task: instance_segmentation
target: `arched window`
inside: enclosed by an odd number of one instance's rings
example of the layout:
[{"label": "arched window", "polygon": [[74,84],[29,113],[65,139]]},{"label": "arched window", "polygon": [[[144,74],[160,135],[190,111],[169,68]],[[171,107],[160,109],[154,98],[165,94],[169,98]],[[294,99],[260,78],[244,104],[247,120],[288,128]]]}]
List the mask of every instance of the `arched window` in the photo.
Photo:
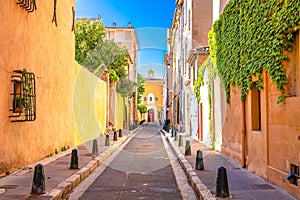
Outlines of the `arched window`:
[{"label": "arched window", "polygon": [[153,103],[154,101],[154,97],[153,93],[149,93],[148,96],[148,103]]}]

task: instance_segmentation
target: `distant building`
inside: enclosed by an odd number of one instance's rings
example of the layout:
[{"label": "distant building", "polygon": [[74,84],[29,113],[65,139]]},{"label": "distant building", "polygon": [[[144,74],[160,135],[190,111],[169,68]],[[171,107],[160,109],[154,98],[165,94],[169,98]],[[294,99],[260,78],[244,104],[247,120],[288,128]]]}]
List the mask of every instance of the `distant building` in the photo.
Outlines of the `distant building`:
[{"label": "distant building", "polygon": [[[130,21],[127,27],[117,27],[115,22],[112,26],[107,26],[105,27],[107,32],[107,38],[108,40],[112,40],[117,43],[120,43],[120,45],[125,46],[128,50],[128,52],[130,56],[131,61],[130,65],[128,69],[128,79],[133,82],[137,82],[138,66],[138,54],[139,46],[136,31],[131,25]],[[129,117],[129,127],[133,128],[136,124],[137,120],[137,87],[135,87],[133,97],[128,100]],[[115,97],[112,94],[110,97],[110,102],[114,102]],[[128,123],[126,120],[124,123],[125,127]],[[128,111],[124,110],[126,117]],[[112,119],[114,118],[110,117],[110,121],[114,120]],[[113,109],[111,112],[116,113]],[[125,109],[128,107],[126,106],[123,108]],[[115,107],[110,107],[113,108]]]},{"label": "distant building", "polygon": [[145,76],[145,81],[144,85],[145,87],[145,91],[143,95],[141,103],[147,106],[147,112],[144,119],[149,122],[159,122],[163,121],[164,117],[164,112],[163,103],[164,105],[163,96],[163,86],[162,79],[156,78],[155,79],[154,72],[151,68],[148,72],[148,76],[146,78]]}]

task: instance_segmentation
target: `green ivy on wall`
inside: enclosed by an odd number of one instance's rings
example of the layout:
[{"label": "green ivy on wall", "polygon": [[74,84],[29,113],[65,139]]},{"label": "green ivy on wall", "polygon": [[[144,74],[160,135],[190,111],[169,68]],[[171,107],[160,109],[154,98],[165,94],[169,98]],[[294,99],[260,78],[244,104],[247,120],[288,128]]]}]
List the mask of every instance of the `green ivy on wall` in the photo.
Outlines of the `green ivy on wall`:
[{"label": "green ivy on wall", "polygon": [[214,24],[209,34],[209,43],[212,60],[225,87],[227,104],[230,102],[230,86],[235,85],[241,89],[241,100],[245,100],[247,94],[253,85],[252,78],[257,76],[258,80],[256,83],[259,90],[263,88],[263,81],[261,77],[262,70],[266,70],[269,75],[271,80],[276,86],[279,92],[278,102],[283,102],[285,98],[285,89],[284,87],[287,82],[283,61],[289,59],[283,51],[291,51],[295,36],[299,31],[300,15],[300,0],[230,0],[220,17]]},{"label": "green ivy on wall", "polygon": [[[211,87],[211,83],[214,78],[215,78],[216,74],[216,68],[212,63],[212,58],[210,55],[202,64],[198,69],[198,74],[197,78],[194,83],[194,94],[196,94],[198,102],[200,103],[201,101],[201,97],[200,88],[205,85],[207,85],[208,93],[209,113],[209,126],[211,143],[210,145],[212,149],[214,149],[213,130],[212,122],[213,124],[212,113],[213,112],[212,105]],[[205,80],[205,74],[207,71],[207,76]]]},{"label": "green ivy on wall", "polygon": [[[202,64],[198,69],[198,74],[197,78],[194,83],[194,94],[196,94],[198,102],[202,101],[201,100],[200,88],[206,84],[210,90],[210,84],[211,80],[215,78],[217,71],[216,67],[212,64],[212,58],[210,55]],[[204,82],[204,74],[207,70],[208,75],[207,76],[207,80],[208,81]]]}]

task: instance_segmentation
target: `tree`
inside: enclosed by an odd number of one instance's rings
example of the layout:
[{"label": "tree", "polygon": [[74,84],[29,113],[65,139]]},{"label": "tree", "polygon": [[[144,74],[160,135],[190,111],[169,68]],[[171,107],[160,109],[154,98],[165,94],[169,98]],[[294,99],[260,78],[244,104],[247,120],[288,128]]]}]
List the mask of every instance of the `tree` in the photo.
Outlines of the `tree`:
[{"label": "tree", "polygon": [[117,83],[116,87],[116,91],[120,94],[121,94],[122,97],[132,97],[134,93],[134,88],[136,84],[128,79],[125,75],[121,77],[119,82]]},{"label": "tree", "polygon": [[76,41],[75,46],[75,59],[81,64],[92,72],[98,77],[104,70],[108,70],[110,72],[109,77],[110,81],[115,82],[120,81],[117,85],[117,92],[121,94],[124,97],[130,97],[133,95],[136,84],[127,79],[126,73],[130,64],[130,56],[127,48],[116,43],[112,40],[108,41],[105,38],[106,32],[104,27],[100,21],[92,21],[89,19],[81,19],[76,21],[75,40]]},{"label": "tree", "polygon": [[129,66],[130,58],[128,52],[128,51],[125,47],[121,46],[113,41],[110,41],[104,40],[95,47],[94,49],[87,53],[87,55],[82,65],[88,69],[92,72],[97,76],[107,67],[107,70],[111,71],[110,72],[110,81],[117,81],[123,76],[126,74],[126,70]]},{"label": "tree", "polygon": [[137,85],[138,89],[137,90],[138,94],[137,103],[139,104],[141,103],[141,99],[143,94],[145,91],[144,83],[145,81],[142,75],[140,74],[138,74],[138,78]]},{"label": "tree", "polygon": [[146,106],[143,104],[138,104],[138,106],[137,107],[141,115],[141,118],[143,113],[147,113],[147,109],[148,110]]},{"label": "tree", "polygon": [[75,59],[80,65],[84,61],[89,51],[94,49],[99,43],[103,42],[106,36],[106,31],[101,21],[92,21],[89,19],[80,19],[75,21]]}]

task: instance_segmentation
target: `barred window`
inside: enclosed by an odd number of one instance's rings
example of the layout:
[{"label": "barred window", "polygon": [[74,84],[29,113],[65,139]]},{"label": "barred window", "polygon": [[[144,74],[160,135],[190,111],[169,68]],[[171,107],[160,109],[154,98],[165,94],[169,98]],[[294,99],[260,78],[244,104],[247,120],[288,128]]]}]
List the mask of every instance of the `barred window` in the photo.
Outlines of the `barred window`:
[{"label": "barred window", "polygon": [[12,100],[12,107],[11,111],[12,115],[10,117],[12,120],[12,122],[33,121],[36,119],[36,105],[35,84],[35,77],[34,73],[28,72],[24,69],[22,70],[17,70],[13,71],[13,74],[11,78],[12,86],[12,94],[11,92]]}]

